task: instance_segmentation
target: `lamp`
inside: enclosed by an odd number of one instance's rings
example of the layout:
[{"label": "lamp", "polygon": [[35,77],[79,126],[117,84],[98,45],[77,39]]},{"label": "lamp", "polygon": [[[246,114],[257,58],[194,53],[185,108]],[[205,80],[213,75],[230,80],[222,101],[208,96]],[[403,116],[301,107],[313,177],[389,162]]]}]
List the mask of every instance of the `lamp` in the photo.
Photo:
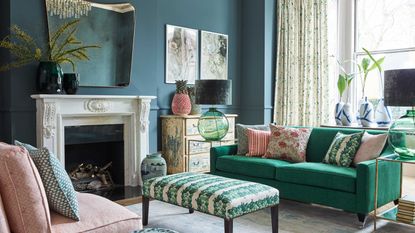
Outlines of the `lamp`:
[{"label": "lamp", "polygon": [[[195,104],[214,105],[230,105],[232,102],[232,94],[231,90],[232,82],[229,80],[195,80]],[[229,124],[228,120],[224,114],[212,106],[208,111],[201,115],[198,122],[198,128],[200,135],[204,138],[209,141],[217,141],[222,139],[227,133],[229,128]]]},{"label": "lamp", "polygon": [[46,6],[47,10],[52,16],[55,15],[59,16],[61,19],[73,17],[78,18],[84,15],[88,15],[88,12],[91,10],[92,6],[91,2],[84,0],[46,0]]},{"label": "lamp", "polygon": [[415,112],[414,108],[415,104],[415,69],[402,69],[398,70],[389,70],[385,71],[384,78],[385,79],[384,90],[385,106],[403,106],[412,107],[412,109],[407,111],[406,115],[397,120],[390,126],[388,134],[388,142],[399,156],[404,159],[415,159]]}]

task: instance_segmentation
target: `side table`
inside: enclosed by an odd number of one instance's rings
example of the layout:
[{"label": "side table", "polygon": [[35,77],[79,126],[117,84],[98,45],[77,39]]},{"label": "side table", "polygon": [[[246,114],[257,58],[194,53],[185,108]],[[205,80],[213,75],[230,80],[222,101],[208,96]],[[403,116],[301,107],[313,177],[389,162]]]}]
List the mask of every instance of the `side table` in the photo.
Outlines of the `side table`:
[{"label": "side table", "polygon": [[384,161],[391,162],[400,163],[401,166],[400,171],[400,197],[402,197],[402,185],[403,175],[402,177],[403,171],[403,164],[407,163],[408,164],[415,164],[415,160],[408,160],[402,159],[396,154],[394,154],[389,156],[379,157],[376,160],[376,166],[375,175],[376,173],[375,182],[374,207],[373,218],[374,216],[374,231],[376,231],[377,224],[376,223],[377,219],[381,219],[400,223],[415,226],[415,224],[413,223],[407,223],[397,220],[397,218],[398,208],[399,204],[395,205],[392,207],[379,213],[378,212],[378,207],[377,203],[378,199],[378,180],[379,176],[378,172],[379,166],[379,161]]}]

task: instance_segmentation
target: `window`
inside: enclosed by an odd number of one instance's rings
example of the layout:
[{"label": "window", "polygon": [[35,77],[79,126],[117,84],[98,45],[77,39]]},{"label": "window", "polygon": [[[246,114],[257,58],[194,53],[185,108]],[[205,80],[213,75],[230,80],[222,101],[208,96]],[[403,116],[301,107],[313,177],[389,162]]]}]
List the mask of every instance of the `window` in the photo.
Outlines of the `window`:
[{"label": "window", "polygon": [[[335,57],[342,61],[346,61],[351,59],[358,63],[366,56],[362,48],[366,48],[373,54],[375,58],[386,57],[382,66],[383,70],[410,68],[415,68],[415,0],[337,0],[339,6],[337,11],[338,23],[338,47]],[[365,95],[376,105],[378,99],[382,96],[383,88],[383,77],[375,70],[369,74],[366,82]],[[360,77],[356,77],[349,91],[350,98],[350,102],[355,110],[357,110],[359,101],[362,97],[362,85]],[[392,108],[394,118],[400,117],[407,108],[395,108]],[[349,63],[345,63],[346,70],[356,72],[358,67],[350,61]],[[333,27],[330,23],[328,27]],[[328,40],[333,40],[332,36]]]}]

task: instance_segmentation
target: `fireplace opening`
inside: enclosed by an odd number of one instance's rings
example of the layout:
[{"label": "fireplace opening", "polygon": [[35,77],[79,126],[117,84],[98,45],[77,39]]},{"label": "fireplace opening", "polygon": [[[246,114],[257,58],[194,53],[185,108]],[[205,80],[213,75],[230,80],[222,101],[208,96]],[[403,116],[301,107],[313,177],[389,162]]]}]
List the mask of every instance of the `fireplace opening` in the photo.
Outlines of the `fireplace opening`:
[{"label": "fireplace opening", "polygon": [[125,186],[124,175],[124,132],[122,123],[112,125],[98,125],[76,126],[65,126],[65,168],[71,179],[75,189],[80,192],[87,192],[97,194],[108,198],[112,200],[118,200],[138,196],[136,191],[140,188]]}]

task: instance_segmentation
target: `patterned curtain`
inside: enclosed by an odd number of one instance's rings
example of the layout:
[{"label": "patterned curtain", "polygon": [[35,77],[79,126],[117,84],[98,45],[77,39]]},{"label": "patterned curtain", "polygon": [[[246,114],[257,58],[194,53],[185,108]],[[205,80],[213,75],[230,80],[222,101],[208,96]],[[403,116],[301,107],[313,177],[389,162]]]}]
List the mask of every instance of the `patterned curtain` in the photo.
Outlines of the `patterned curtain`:
[{"label": "patterned curtain", "polygon": [[323,123],[327,123],[330,115],[329,104],[328,56],[327,15],[327,0],[279,0],[277,8],[277,56],[275,104],[274,121],[281,125],[290,125],[317,126]]}]

